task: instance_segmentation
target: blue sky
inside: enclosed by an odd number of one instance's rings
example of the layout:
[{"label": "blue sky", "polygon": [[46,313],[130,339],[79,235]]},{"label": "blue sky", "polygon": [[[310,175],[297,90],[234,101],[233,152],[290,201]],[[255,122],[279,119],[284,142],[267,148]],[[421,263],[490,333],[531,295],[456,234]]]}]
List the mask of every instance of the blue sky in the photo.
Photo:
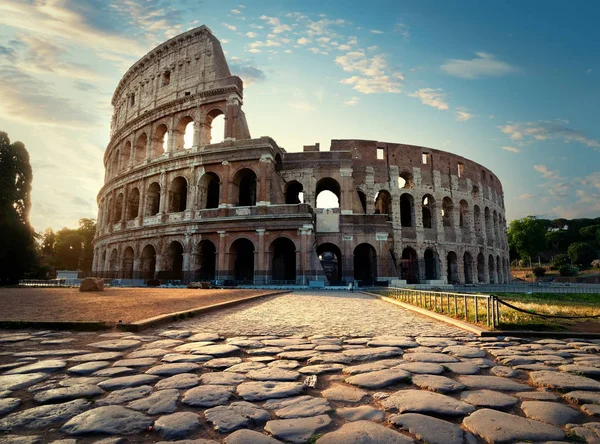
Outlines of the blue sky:
[{"label": "blue sky", "polygon": [[126,69],[158,43],[203,23],[220,39],[233,72],[245,80],[245,109],[252,137],[269,135],[289,151],[300,151],[303,145],[317,142],[328,148],[330,139],[370,139],[427,146],[460,154],[490,167],[503,182],[508,220],[532,214],[545,217],[599,217],[600,211],[600,135],[598,105],[600,101],[599,2],[513,1],[282,1],[112,0],[4,0],[0,5],[0,129],[28,146],[34,172],[32,222],[36,230],[74,226],[80,217],[96,217],[95,196],[103,182],[102,154],[108,142],[112,92]]}]

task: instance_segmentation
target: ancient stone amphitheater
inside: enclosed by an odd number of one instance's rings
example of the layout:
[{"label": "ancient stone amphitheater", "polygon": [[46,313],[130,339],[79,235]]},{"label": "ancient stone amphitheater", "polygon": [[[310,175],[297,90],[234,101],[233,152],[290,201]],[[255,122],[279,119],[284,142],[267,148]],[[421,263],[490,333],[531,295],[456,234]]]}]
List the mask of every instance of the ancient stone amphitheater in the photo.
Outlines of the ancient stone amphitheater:
[{"label": "ancient stone amphitheater", "polygon": [[[405,281],[410,284],[477,283],[505,283],[510,277],[502,185],[489,169],[460,156],[430,148],[369,140],[332,140],[329,151],[320,151],[318,144],[303,147],[303,152],[288,152],[269,137],[251,138],[243,110],[243,81],[231,73],[220,44],[207,27],[201,26],[161,44],[132,66],[122,78],[114,94],[111,137],[104,156],[105,183],[98,195],[98,229],[94,244],[93,274],[129,280],[139,284],[150,278],[166,281],[216,280],[240,284],[340,284],[352,281],[365,284]],[[211,135],[213,118],[224,115],[224,135]],[[317,195],[332,192],[327,208],[318,208]],[[185,133],[194,135],[186,144]]]}]

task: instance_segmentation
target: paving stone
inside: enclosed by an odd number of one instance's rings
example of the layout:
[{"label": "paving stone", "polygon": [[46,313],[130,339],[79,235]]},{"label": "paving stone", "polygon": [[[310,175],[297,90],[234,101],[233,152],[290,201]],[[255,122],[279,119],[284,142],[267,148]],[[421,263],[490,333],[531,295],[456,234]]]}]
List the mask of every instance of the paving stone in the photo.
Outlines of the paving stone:
[{"label": "paving stone", "polygon": [[335,413],[348,421],[356,421],[365,420],[379,422],[383,421],[384,417],[384,413],[380,411],[369,405],[363,405],[363,406],[347,408],[338,408]]},{"label": "paving stone", "polygon": [[182,400],[183,403],[191,406],[204,407],[214,407],[214,406],[226,404],[232,396],[232,393],[228,390],[227,386],[209,385],[204,385],[202,386],[194,387],[186,392]]},{"label": "paving stone", "polygon": [[339,345],[331,344],[325,344],[321,345],[317,345],[314,350],[321,351],[325,351],[332,352],[339,351],[343,350],[343,347]]},{"label": "paving stone", "polygon": [[311,364],[334,363],[340,363],[347,364],[351,362],[352,358],[348,356],[343,353],[322,353],[308,359],[308,363]]},{"label": "paving stone", "polygon": [[0,337],[0,344],[3,344],[19,342],[25,341],[33,338],[33,336],[29,334],[22,334],[18,333],[20,334],[5,334]]},{"label": "paving stone", "polygon": [[108,360],[112,360],[118,358],[122,356],[122,354],[118,352],[101,352],[97,353],[85,353],[87,354],[73,356],[68,358],[70,361],[81,362],[99,361]]},{"label": "paving stone", "polygon": [[547,391],[530,391],[526,392],[518,392],[514,394],[520,399],[535,400],[554,401],[559,399],[558,396],[551,392]]},{"label": "paving stone", "polygon": [[31,350],[22,352],[12,353],[12,356],[17,357],[38,357],[61,356],[66,356],[79,355],[89,353],[89,350],[71,349],[55,349],[53,350]]},{"label": "paving stone", "polygon": [[307,375],[317,375],[325,373],[337,372],[344,369],[344,367],[342,364],[332,363],[330,364],[321,364],[306,366],[299,369],[298,368],[298,372]]},{"label": "paving stone", "polygon": [[158,356],[162,357],[165,355],[170,353],[171,350],[151,348],[143,349],[137,350],[127,355],[126,358],[139,358],[158,357]]},{"label": "paving stone", "polygon": [[421,388],[441,393],[450,393],[460,391],[465,389],[464,385],[448,377],[435,375],[414,375],[412,378],[412,383]]},{"label": "paving stone", "polygon": [[454,356],[462,358],[482,358],[486,356],[486,352],[478,348],[462,345],[457,345],[453,346],[448,346],[441,351],[444,353],[448,353]]},{"label": "paving stone", "polygon": [[242,429],[234,432],[226,437],[224,441],[225,444],[281,444],[281,441],[280,441],[256,431],[246,429]]},{"label": "paving stone", "polygon": [[12,411],[18,407],[21,402],[21,399],[17,398],[2,398],[4,399],[0,399],[0,415],[4,415],[11,412]]},{"label": "paving stone", "polygon": [[581,410],[585,413],[590,416],[600,416],[600,405],[594,404],[585,404],[580,406]]},{"label": "paving stone", "polygon": [[513,407],[518,401],[518,399],[512,396],[507,395],[503,393],[490,390],[483,389],[481,390],[473,390],[460,393],[460,400],[461,400],[477,407],[484,407],[500,409]]},{"label": "paving stone", "polygon": [[[192,334],[192,332],[187,330],[178,330],[172,329],[174,330],[165,330],[159,333],[158,335],[162,337],[165,337],[173,339],[182,339],[190,337]],[[189,340],[197,340],[195,339],[189,338],[191,339]]]},{"label": "paving stone", "polygon": [[226,338],[226,343],[237,346],[237,347],[250,348],[262,348],[266,346],[261,342],[257,340],[251,339],[240,339],[228,338],[227,340]]},{"label": "paving stone", "polygon": [[150,415],[155,415],[160,414],[171,413],[175,411],[177,407],[177,401],[179,397],[179,390],[175,389],[167,389],[154,392],[149,397],[132,401],[128,405],[127,407],[135,410],[140,410],[145,412]]},{"label": "paving stone", "polygon": [[246,375],[248,378],[261,381],[294,381],[299,378],[300,374],[298,371],[283,369],[281,368],[271,367],[269,368],[264,368],[262,369],[249,371]]},{"label": "paving stone", "polygon": [[[319,431],[327,427],[331,422],[331,418],[327,415],[320,415],[315,417],[307,418],[276,420],[268,421],[264,428],[264,430],[271,434],[276,438],[279,438],[285,441],[295,443],[304,443]],[[337,441],[338,443],[344,441]]]},{"label": "paving stone", "polygon": [[169,364],[164,364],[149,368],[145,373],[150,375],[165,376],[171,376],[177,374],[184,373],[188,373],[200,369],[199,365],[195,363],[171,363]]},{"label": "paving stone", "polygon": [[591,443],[598,443],[598,436],[592,431],[584,427],[574,427],[569,430],[570,434],[574,434],[584,442]]},{"label": "paving stone", "polygon": [[118,339],[116,340],[111,340],[93,343],[88,345],[89,347],[93,347],[102,349],[107,350],[114,350],[119,351],[139,346],[142,342],[135,340]]},{"label": "paving stone", "polygon": [[403,360],[410,362],[419,362],[438,363],[459,362],[458,358],[440,353],[408,353],[403,356]]},{"label": "paving stone", "polygon": [[472,405],[438,393],[421,390],[408,389],[398,391],[383,400],[382,403],[386,410],[398,411],[400,413],[408,412],[421,413],[430,413],[439,415],[456,416],[463,416],[472,413],[475,409]]},{"label": "paving stone", "polygon": [[28,374],[6,375],[0,375],[0,391],[9,390],[16,390],[28,387],[32,385],[42,381],[48,378],[48,374],[44,373],[26,373]]},{"label": "paving stone", "polygon": [[38,444],[42,442],[40,436],[34,435],[29,435],[25,436],[21,435],[5,435],[0,437],[0,444]]},{"label": "paving stone", "polygon": [[568,364],[566,365],[562,365],[558,367],[558,370],[565,372],[574,373],[580,375],[594,377],[600,377],[600,368],[589,366],[580,365],[574,364]]},{"label": "paving stone", "polygon": [[35,363],[12,369],[3,373],[6,375],[10,375],[32,373],[51,373],[55,371],[59,370],[63,368],[67,365],[66,361],[60,360],[43,360]]},{"label": "paving stone", "polygon": [[270,414],[265,410],[249,402],[242,401],[240,402],[235,402],[227,406],[219,406],[209,409],[204,412],[207,421],[212,423],[216,431],[223,433],[228,433],[243,428],[247,428],[264,423],[270,419]]},{"label": "paving stone", "polygon": [[199,385],[199,377],[197,374],[189,373],[181,373],[161,380],[157,382],[155,386],[157,390],[172,389],[179,389],[190,388]]},{"label": "paving stone", "polygon": [[304,351],[284,351],[277,354],[277,357],[281,359],[298,360],[306,360],[310,358],[319,354],[319,352],[312,350],[306,350]]},{"label": "paving stone", "polygon": [[90,410],[72,418],[61,428],[61,431],[73,435],[79,435],[95,433],[118,434],[132,434],[142,432],[153,424],[153,420],[139,412],[120,406],[104,406]]},{"label": "paving stone", "polygon": [[236,346],[227,344],[218,344],[216,345],[210,345],[203,347],[197,349],[192,351],[192,354],[208,355],[215,356],[222,356],[240,351],[240,348]]},{"label": "paving stone", "polygon": [[263,343],[268,346],[284,347],[287,346],[305,344],[309,344],[309,340],[302,338],[282,338],[278,339],[264,340]]},{"label": "paving stone", "polygon": [[434,363],[418,362],[405,362],[394,367],[413,373],[422,374],[426,374],[435,375],[443,373],[445,369],[442,365]]},{"label": "paving stone", "polygon": [[115,405],[120,404],[149,396],[153,391],[151,386],[144,385],[142,386],[113,391],[106,397],[96,401],[96,405]]},{"label": "paving stone", "polygon": [[407,444],[414,443],[414,440],[382,425],[369,421],[356,421],[347,423],[337,430],[326,434],[316,441],[317,444],[335,444],[346,443],[369,444]]},{"label": "paving stone", "polygon": [[111,367],[109,368],[100,369],[92,374],[93,377],[113,377],[131,375],[139,372],[137,370],[127,367]]},{"label": "paving stone", "polygon": [[141,345],[140,349],[159,349],[157,348],[169,349],[173,348],[184,343],[184,341],[175,339],[161,339]]},{"label": "paving stone", "polygon": [[429,444],[461,444],[465,443],[465,432],[456,424],[426,415],[415,413],[405,413],[407,414],[393,415],[389,418],[389,422],[413,435],[418,439]]},{"label": "paving stone", "polygon": [[81,398],[90,398],[100,396],[106,393],[101,388],[96,385],[86,384],[82,384],[78,385],[75,385],[68,387],[57,388],[39,392],[34,396],[34,401],[41,403],[52,403]]},{"label": "paving stone", "polygon": [[186,437],[196,432],[200,427],[200,423],[198,415],[192,412],[179,412],[159,417],[154,424],[154,429],[164,438],[170,440],[174,440]]},{"label": "paving stone", "polygon": [[69,374],[70,373],[77,375],[88,375],[93,373],[101,369],[108,367],[111,363],[108,361],[91,361],[71,367],[66,370]]},{"label": "paving stone", "polygon": [[191,335],[188,339],[188,340],[197,342],[200,341],[211,341],[216,342],[221,340],[222,338],[218,333],[210,332],[198,332]]},{"label": "paving stone", "polygon": [[242,359],[238,357],[231,357],[227,358],[216,358],[204,363],[203,366],[209,368],[224,369],[240,363],[242,362]]},{"label": "paving stone", "polygon": [[11,392],[10,390],[1,390],[0,393],[0,399],[5,398],[10,396]]},{"label": "paving stone", "polygon": [[13,413],[0,420],[0,431],[9,431],[14,428],[40,429],[51,425],[64,422],[88,409],[91,405],[88,401],[81,399],[53,405],[45,405],[32,408]]},{"label": "paving stone", "polygon": [[265,348],[255,349],[249,349],[244,351],[249,355],[253,356],[262,355],[271,355],[281,353],[284,351],[282,347],[263,347]]},{"label": "paving stone", "polygon": [[263,407],[270,410],[275,410],[275,415],[283,419],[290,419],[304,417],[311,417],[329,412],[331,408],[326,399],[309,396],[297,396],[299,397],[288,398],[280,400],[278,399],[271,399],[264,403]]},{"label": "paving stone", "polygon": [[467,362],[458,362],[456,363],[444,363],[443,367],[449,371],[457,374],[466,375],[474,375],[480,373],[481,367],[475,363]]},{"label": "paving stone", "polygon": [[193,355],[173,353],[169,353],[164,356],[161,361],[170,363],[189,362],[196,362],[194,363],[210,361],[214,357],[207,355]]},{"label": "paving stone", "polygon": [[530,372],[530,378],[533,384],[537,386],[563,390],[589,390],[600,391],[600,382],[594,380],[586,377],[560,372],[540,371]]},{"label": "paving stone", "polygon": [[272,356],[264,355],[262,356],[252,356],[248,357],[248,361],[255,362],[269,363],[269,362],[277,360],[276,359],[276,358]]},{"label": "paving stone", "polygon": [[227,372],[232,372],[245,374],[253,370],[259,370],[267,367],[267,364],[260,362],[242,362],[242,363],[234,365],[230,367],[225,370]]},{"label": "paving stone", "polygon": [[[59,385],[63,387],[69,387],[77,385],[97,384],[106,380],[106,377],[101,377],[90,376],[86,377],[73,377],[64,379],[59,381]],[[53,388],[52,386],[47,388]]]},{"label": "paving stone", "polygon": [[386,369],[368,373],[363,373],[352,376],[346,378],[345,381],[350,384],[365,388],[373,389],[386,387],[396,383],[410,380],[410,373],[400,369]]},{"label": "paving stone", "polygon": [[296,395],[302,392],[304,388],[304,385],[294,382],[247,382],[240,384],[237,388],[237,394],[247,401],[257,401],[275,398],[282,398]]},{"label": "paving stone", "polygon": [[456,379],[470,389],[486,389],[502,391],[513,391],[526,390],[530,387],[528,386],[517,382],[510,379],[496,376],[465,375],[457,376]]},{"label": "paving stone", "polygon": [[353,361],[364,361],[388,358],[396,356],[402,356],[404,353],[402,349],[397,347],[373,347],[369,348],[362,348],[358,349],[344,350],[344,354],[352,358]]},{"label": "paving stone", "polygon": [[321,395],[326,398],[333,401],[340,401],[354,403],[358,403],[363,399],[369,394],[367,392],[352,386],[349,386],[345,384],[333,384],[327,389],[321,392]]},{"label": "paving stone", "polygon": [[148,367],[153,365],[158,360],[155,358],[135,358],[131,359],[125,359],[117,361],[112,366],[119,367]]},{"label": "paving stone", "polygon": [[174,351],[179,352],[192,352],[199,349],[203,347],[215,345],[215,343],[211,341],[202,341],[198,342],[193,342],[185,343],[174,348]]},{"label": "paving stone", "polygon": [[537,420],[556,425],[561,426],[578,420],[581,415],[578,411],[557,402],[535,401],[522,401],[521,408],[528,418]]},{"label": "paving stone", "polygon": [[458,345],[458,342],[454,340],[445,338],[423,337],[418,337],[414,340],[420,345],[430,347],[446,347]]},{"label": "paving stone", "polygon": [[404,336],[376,336],[366,343],[370,347],[379,347],[384,346],[397,347],[408,348],[417,347],[418,345],[412,338]]},{"label": "paving stone", "polygon": [[153,384],[159,379],[157,376],[151,375],[135,375],[131,376],[127,376],[109,379],[98,383],[101,388],[105,390],[114,390],[144,385]]},{"label": "paving stone", "polygon": [[537,371],[558,371],[558,369],[554,367],[542,364],[527,364],[525,365],[517,365],[513,367],[516,370]]},{"label": "paving stone", "polygon": [[495,366],[497,367],[493,367],[490,371],[493,375],[501,377],[511,378],[517,376],[518,372],[515,370],[508,367],[502,366]]},{"label": "paving stone", "polygon": [[401,364],[406,363],[403,359],[400,358],[396,359],[385,359],[374,362],[345,367],[343,370],[343,373],[351,375],[362,373],[366,373],[385,369],[397,366]]},{"label": "paving stone", "polygon": [[563,440],[565,436],[564,432],[560,429],[552,425],[506,413],[495,410],[487,409],[482,409],[475,412],[463,420],[463,424],[467,430],[489,442],[498,443],[507,443],[516,440],[542,441],[559,440]]},{"label": "paving stone", "polygon": [[306,344],[300,344],[296,345],[284,346],[283,349],[285,351],[295,351],[312,350],[315,348],[315,344],[308,343]]},{"label": "paving stone", "polygon": [[246,380],[246,376],[242,374],[229,372],[214,372],[212,373],[205,373],[200,376],[200,383],[207,385],[226,385],[235,386]]}]

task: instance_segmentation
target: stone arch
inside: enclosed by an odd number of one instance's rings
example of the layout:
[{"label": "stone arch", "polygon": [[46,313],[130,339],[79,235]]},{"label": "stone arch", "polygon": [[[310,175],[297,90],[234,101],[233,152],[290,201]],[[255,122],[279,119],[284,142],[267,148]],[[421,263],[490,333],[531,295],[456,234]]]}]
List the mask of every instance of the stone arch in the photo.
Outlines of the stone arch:
[{"label": "stone arch", "polygon": [[119,193],[116,200],[114,217],[115,217],[114,223],[117,223],[122,221],[123,217],[123,205],[124,197],[123,193]]},{"label": "stone arch", "polygon": [[113,155],[111,168],[111,172],[113,177],[116,176],[119,170],[120,150],[117,150]]},{"label": "stone arch", "polygon": [[[341,189],[340,185],[337,180],[330,177],[322,178],[317,182],[315,192],[315,200],[317,208],[339,208],[341,204]],[[333,196],[337,197],[337,203],[330,206],[326,206],[328,200],[333,202]],[[320,193],[325,193],[320,197],[318,197],[322,194]]]},{"label": "stone arch", "polygon": [[253,242],[246,238],[241,237],[237,239],[231,244],[230,251],[230,268],[236,281],[249,282],[254,282],[254,262],[255,248]]},{"label": "stone arch", "polygon": [[106,226],[110,226],[114,224],[114,219],[113,214],[114,216],[113,198],[111,197],[110,197],[106,205],[105,218],[105,224]]},{"label": "stone arch", "polygon": [[187,181],[183,176],[178,176],[173,179],[169,188],[169,193],[168,198],[169,208],[168,210],[170,213],[186,211],[187,207],[187,198],[188,186]]},{"label": "stone arch", "polygon": [[480,193],[479,188],[477,185],[473,185],[472,188],[471,192],[471,196],[473,200],[478,200],[480,197]]},{"label": "stone arch", "polygon": [[155,247],[151,244],[147,244],[143,249],[141,255],[141,273],[143,279],[154,279],[155,274],[156,270],[156,251]]},{"label": "stone arch", "polygon": [[438,254],[435,250],[431,248],[427,248],[424,253],[425,273],[425,280],[439,280],[440,276],[439,258]]},{"label": "stone arch", "polygon": [[375,248],[368,243],[361,243],[354,250],[354,279],[360,282],[361,285],[374,285],[377,279],[377,256]]},{"label": "stone arch", "polygon": [[418,284],[420,280],[419,279],[419,268],[417,252],[411,247],[408,247],[403,250],[402,254],[401,265],[401,275],[402,279],[406,280],[408,284]]},{"label": "stone arch", "polygon": [[124,250],[123,255],[121,269],[121,274],[122,278],[127,279],[133,279],[134,265],[134,249],[130,246]]},{"label": "stone arch", "polygon": [[146,197],[146,205],[145,216],[154,216],[160,212],[161,188],[158,182],[154,182],[149,185]]},{"label": "stone arch", "polygon": [[237,196],[237,202],[236,206],[256,206],[257,186],[257,176],[254,170],[250,168],[242,168],[235,173],[231,182],[232,190],[232,196]]},{"label": "stone arch", "polygon": [[326,277],[330,285],[341,284],[342,282],[342,253],[339,247],[332,243],[324,243],[317,246],[316,250],[320,262]]},{"label": "stone arch", "polygon": [[152,157],[155,158],[160,156],[164,154],[168,150],[168,146],[169,130],[166,124],[162,123],[157,126],[154,130],[154,135],[152,145]]},{"label": "stone arch", "polygon": [[286,237],[280,237],[271,242],[269,249],[271,257],[271,276],[274,281],[279,281],[296,282],[296,247],[294,242],[290,239]]},{"label": "stone arch", "polygon": [[488,267],[489,283],[492,284],[498,283],[496,282],[495,273],[494,256],[490,254],[488,260]]},{"label": "stone arch", "polygon": [[441,210],[443,225],[445,227],[454,227],[454,205],[452,199],[449,197],[444,197],[442,201],[442,212]]},{"label": "stone arch", "polygon": [[201,130],[201,139],[204,145],[208,145],[212,143],[219,143],[225,139],[225,128],[223,129],[223,133],[219,136],[213,133],[213,125],[216,117],[222,116],[221,119],[224,119],[225,114],[223,110],[219,108],[214,108],[209,111],[205,115]]},{"label": "stone arch", "polygon": [[215,279],[216,273],[216,247],[212,241],[204,239],[199,242],[195,251],[195,275],[194,279],[197,281],[211,281]]},{"label": "stone arch", "polygon": [[423,196],[421,204],[422,218],[423,227],[426,228],[432,229],[436,228],[435,200],[431,194],[427,194]]},{"label": "stone arch", "polygon": [[[177,124],[174,129],[174,136],[175,150],[180,150],[192,148],[193,144],[194,124],[194,119],[188,115],[186,115],[179,119]],[[192,139],[190,142],[190,134]]]},{"label": "stone arch", "polygon": [[450,251],[447,255],[447,278],[449,284],[456,284],[460,283],[459,269],[458,264],[458,259],[457,255],[454,251]]},{"label": "stone arch", "polygon": [[481,283],[485,283],[486,280],[485,275],[485,259],[483,253],[480,252],[477,257],[477,264],[478,282]]},{"label": "stone arch", "polygon": [[139,209],[140,193],[139,188],[135,187],[130,190],[128,196],[126,212],[126,220],[132,220],[139,216]]},{"label": "stone arch", "polygon": [[205,172],[198,182],[198,201],[200,209],[207,209],[218,208],[220,195],[220,178],[215,172]]},{"label": "stone arch", "polygon": [[460,201],[459,218],[459,225],[462,229],[462,227],[467,227],[469,226],[468,215],[469,207],[467,201],[463,199],[463,200]]},{"label": "stone arch", "polygon": [[415,213],[414,198],[411,194],[407,193],[403,193],[400,197],[400,205],[401,227],[415,227]]},{"label": "stone arch", "polygon": [[404,171],[399,174],[398,181],[398,187],[401,189],[412,189],[414,185],[414,181],[412,173],[408,171]]},{"label": "stone arch", "polygon": [[485,207],[484,212],[485,229],[486,235],[488,242],[492,239],[492,222],[491,215],[489,207]]},{"label": "stone arch", "polygon": [[384,214],[388,216],[388,219],[391,219],[393,210],[392,205],[392,198],[390,194],[387,190],[380,190],[377,195],[375,201],[375,214]]},{"label": "stone arch", "polygon": [[492,227],[494,234],[494,236],[497,241],[499,240],[499,228],[498,215],[495,209],[492,214]]},{"label": "stone arch", "polygon": [[367,212],[367,200],[366,195],[362,190],[358,189],[356,190],[362,212],[364,214],[368,213]]},{"label": "stone arch", "polygon": [[127,169],[130,163],[131,149],[132,145],[130,141],[128,139],[124,144],[121,157],[121,169],[123,170]]},{"label": "stone arch", "polygon": [[143,162],[146,158],[147,154],[148,137],[146,132],[142,132],[137,138],[135,145],[135,158],[134,160],[135,164],[139,164]]},{"label": "stone arch", "polygon": [[101,255],[101,261],[99,267],[99,271],[100,271],[104,274],[106,271],[106,261],[107,253],[106,249],[104,249]]},{"label": "stone arch", "polygon": [[285,192],[285,204],[299,204],[304,202],[303,189],[304,191],[303,184],[295,180],[286,183]]},{"label": "stone arch", "polygon": [[166,255],[164,262],[165,266],[165,278],[173,280],[183,280],[183,259],[184,249],[182,245],[179,241],[172,241],[167,248]]},{"label": "stone arch", "polygon": [[501,284],[502,283],[504,282],[503,277],[502,267],[502,263],[498,254],[496,257],[496,265],[497,279],[497,283]]},{"label": "stone arch", "polygon": [[471,255],[469,252],[465,252],[463,258],[464,278],[465,284],[473,284],[473,277],[472,272],[473,268],[473,260]]},{"label": "stone arch", "polygon": [[475,205],[473,215],[474,213],[474,221],[475,231],[477,238],[478,243],[482,244],[483,242],[484,225],[482,220],[482,216],[480,208],[478,205]]},{"label": "stone arch", "polygon": [[111,252],[108,265],[109,271],[113,277],[116,276],[117,270],[118,272],[118,251],[115,247]]}]

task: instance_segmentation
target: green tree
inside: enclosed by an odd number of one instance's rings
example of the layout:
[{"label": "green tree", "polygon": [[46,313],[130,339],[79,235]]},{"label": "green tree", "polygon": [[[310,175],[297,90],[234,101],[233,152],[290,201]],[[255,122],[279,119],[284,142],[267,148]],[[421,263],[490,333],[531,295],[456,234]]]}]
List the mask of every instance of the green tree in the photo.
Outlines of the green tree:
[{"label": "green tree", "polygon": [[546,231],[543,224],[534,216],[529,216],[522,219],[518,219],[511,221],[507,231],[509,246],[518,253],[521,258],[529,260],[530,266],[532,258],[546,248],[546,240],[545,235]]},{"label": "green tree", "polygon": [[580,229],[580,234],[584,239],[588,240],[595,239],[596,232],[600,229],[600,225],[596,225],[594,224]]},{"label": "green tree", "polygon": [[554,251],[566,250],[572,241],[572,235],[566,230],[562,230],[550,231],[546,232],[545,235],[546,240],[550,248]]},{"label": "green tree", "polygon": [[596,239],[599,244],[600,244],[600,230],[599,228],[596,232]]},{"label": "green tree", "polygon": [[83,252],[85,238],[75,229],[64,228],[56,232],[56,239],[54,247],[56,257],[55,266],[59,269],[77,270],[81,268],[80,264]]},{"label": "green tree", "polygon": [[0,285],[15,284],[27,273],[37,269],[37,258],[34,240],[34,232],[29,222],[29,213],[31,206],[31,193],[32,171],[29,159],[29,155],[23,143],[17,142],[11,144],[7,133],[0,131]]},{"label": "green tree", "polygon": [[83,218],[79,220],[79,227],[77,230],[79,234],[84,238],[82,256],[80,262],[80,268],[85,271],[91,271],[93,259],[93,247],[92,242],[96,232],[96,220],[92,218]]},{"label": "green tree", "polygon": [[593,260],[597,258],[597,252],[592,246],[587,243],[583,242],[577,242],[569,246],[568,250],[568,254],[574,264],[585,266],[589,266]]}]

